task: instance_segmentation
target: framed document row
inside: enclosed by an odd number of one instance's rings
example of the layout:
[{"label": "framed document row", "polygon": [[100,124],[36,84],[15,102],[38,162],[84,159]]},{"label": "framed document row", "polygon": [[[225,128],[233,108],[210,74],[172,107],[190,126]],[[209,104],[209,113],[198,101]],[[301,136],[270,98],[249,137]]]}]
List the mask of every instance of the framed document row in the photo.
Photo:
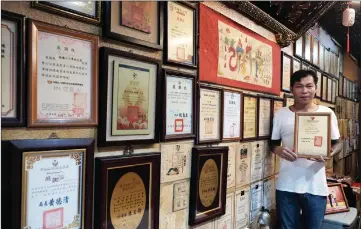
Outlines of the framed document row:
[{"label": "framed document row", "polygon": [[5,201],[4,203],[12,204],[6,209],[11,209],[12,213],[8,228],[92,228],[93,188],[94,139],[47,139],[45,140],[15,140],[2,142],[2,148],[11,154],[11,166],[10,170],[12,179],[11,184],[11,203]]},{"label": "framed document row", "polygon": [[166,63],[170,63],[180,65],[191,67],[197,67],[197,62],[198,62],[196,49],[197,51],[198,25],[198,7],[192,5],[186,2],[165,2],[165,43],[164,60]]},{"label": "framed document row", "polygon": [[225,214],[226,202],[226,197],[228,154],[228,147],[210,147],[198,148],[194,147],[192,151],[192,163],[190,195],[189,221],[189,225],[194,226],[215,218]]},{"label": "framed document row", "polygon": [[195,138],[195,96],[196,90],[195,86],[196,76],[187,74],[172,70],[167,70],[163,69],[164,81],[165,88],[164,93],[163,113],[162,140],[170,140]]},{"label": "framed document row", "polygon": [[97,102],[98,94],[98,37],[65,28],[52,25],[36,21],[28,20],[29,44],[29,50],[28,54],[29,64],[28,75],[29,73],[29,102],[28,127],[53,127],[76,126],[96,126],[98,123],[97,111],[98,112]]},{"label": "framed document row", "polygon": [[25,39],[24,41],[25,33],[25,16],[1,10],[1,23],[2,27],[1,34],[1,67],[2,87],[1,92],[2,108],[1,125],[4,127],[12,127],[25,126],[25,92],[26,94],[25,85],[24,61],[25,45]]},{"label": "framed document row", "polygon": [[158,50],[162,50],[163,46],[164,2],[145,2],[119,1],[114,1],[110,2],[104,2],[104,17],[103,36],[110,39],[121,41],[141,46],[147,48]]},{"label": "framed document row", "polygon": [[358,81],[354,82],[348,79],[344,76],[339,76],[343,78],[342,82],[343,86],[342,92],[342,96],[349,99],[354,100],[358,100]]},{"label": "framed document row", "polygon": [[295,117],[294,152],[298,154],[299,157],[318,158],[321,156],[325,159],[329,158],[331,151],[331,113],[313,112],[296,112]]},{"label": "framed document row", "polygon": [[125,156],[98,157],[95,161],[95,194],[97,197],[94,205],[95,213],[94,223],[96,228],[104,229],[117,228],[144,228],[149,229],[158,228],[159,224],[159,207],[160,185],[160,168],[161,158],[160,153],[149,153],[144,154]]},{"label": "framed document row", "polygon": [[102,10],[101,5],[101,1],[84,1],[74,2],[68,1],[70,2],[50,1],[32,1],[31,6],[35,8],[40,9],[67,17],[73,18],[78,20],[95,24],[100,24],[101,20],[101,14]]},{"label": "framed document row", "polygon": [[100,116],[98,132],[98,145],[100,146],[142,143],[147,144],[157,142],[159,138],[159,133],[160,119],[158,118],[160,114],[159,110],[160,94],[156,92],[160,87],[161,81],[159,78],[161,74],[161,64],[159,60],[117,50],[103,47],[100,50],[101,61],[100,62],[100,68],[103,75],[100,79],[100,89],[101,93],[99,97],[100,112]]}]

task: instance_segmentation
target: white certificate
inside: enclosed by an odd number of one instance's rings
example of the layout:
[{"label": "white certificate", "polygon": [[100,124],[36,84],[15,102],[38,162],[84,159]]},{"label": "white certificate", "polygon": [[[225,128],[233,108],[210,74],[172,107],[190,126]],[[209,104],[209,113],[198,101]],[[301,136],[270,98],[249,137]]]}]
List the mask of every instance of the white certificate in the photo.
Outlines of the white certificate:
[{"label": "white certificate", "polygon": [[275,182],[274,178],[270,178],[270,179],[265,180],[263,184],[263,194],[264,192],[263,199],[263,206],[267,209],[271,209],[269,208],[275,204]]},{"label": "white certificate", "polygon": [[16,117],[16,108],[17,100],[16,96],[17,94],[16,90],[17,80],[17,74],[18,68],[16,60],[17,60],[17,49],[18,49],[16,41],[18,39],[18,35],[17,26],[15,22],[2,19],[1,23],[2,27],[1,32],[1,85],[2,83],[1,92],[2,109],[1,112],[3,118],[12,118]]},{"label": "white certificate", "polygon": [[235,202],[235,229],[243,229],[249,222],[250,202],[250,187],[248,187],[241,190],[236,191]]},{"label": "white certificate", "polygon": [[187,178],[190,178],[191,164],[191,154],[193,143],[183,143],[177,142],[179,143],[161,143],[161,183],[170,182]]},{"label": "white certificate", "polygon": [[328,82],[327,80],[327,101],[330,101],[331,103],[332,97],[332,80],[329,78],[327,78]]},{"label": "white certificate", "polygon": [[166,79],[166,135],[183,134],[191,134],[193,125],[192,126],[193,116],[193,79],[182,78],[175,76],[167,76]]},{"label": "white certificate", "polygon": [[284,55],[282,57],[282,89],[288,91],[290,91],[290,81],[292,72],[291,71],[291,57]]},{"label": "white certificate", "polygon": [[214,140],[220,140],[220,124],[221,100],[220,91],[201,88],[200,91],[200,104],[199,135],[199,141]]},{"label": "white certificate", "polygon": [[254,211],[260,209],[263,205],[263,182],[261,181],[258,182],[251,185],[251,211]]},{"label": "white certificate", "polygon": [[23,208],[22,223],[22,228],[53,228],[74,227],[75,224],[79,229],[82,224],[83,201],[84,183],[84,150],[71,150],[69,151],[35,152],[25,152],[23,155],[23,193],[22,204]]},{"label": "white certificate", "polygon": [[262,137],[269,136],[270,134],[271,115],[271,100],[269,99],[260,98],[259,103],[259,136]]},{"label": "white certificate", "polygon": [[253,142],[251,143],[252,151],[251,170],[251,182],[254,182],[262,179],[263,171],[263,160],[264,142],[260,141],[256,141],[258,142]]},{"label": "white certificate", "polygon": [[227,194],[226,201],[226,205],[225,214],[217,220],[215,222],[216,228],[225,229],[233,229],[233,225],[234,207],[234,193],[229,193],[231,194]]},{"label": "white certificate", "polygon": [[301,70],[301,62],[295,59],[293,59],[293,73],[299,70]]},{"label": "white certificate", "polygon": [[267,141],[264,141],[264,165],[263,178],[265,178],[271,176],[275,173],[275,154],[270,151],[269,145]]},{"label": "white certificate", "polygon": [[168,2],[168,19],[167,17],[168,27],[167,29],[168,33],[168,59],[174,61],[193,64],[194,60],[194,22],[195,18],[194,17],[193,10],[175,2]]},{"label": "white certificate", "polygon": [[238,143],[238,148],[236,152],[236,187],[240,187],[250,183],[251,163],[251,144],[249,143]]},{"label": "white certificate", "polygon": [[318,82],[316,86],[317,86],[316,94],[317,96],[321,96],[321,90],[322,76],[321,72],[317,71],[317,74]]},{"label": "white certificate", "polygon": [[223,137],[224,139],[231,138],[239,138],[240,136],[240,128],[241,122],[240,118],[241,108],[241,95],[238,93],[226,91],[224,93],[224,101],[223,122]]},{"label": "white certificate", "polygon": [[92,91],[92,42],[60,35],[39,31],[38,33],[37,58],[38,62],[37,69],[37,118],[40,120],[54,120],[58,119],[67,120],[82,120],[91,118],[92,104],[91,105]]}]

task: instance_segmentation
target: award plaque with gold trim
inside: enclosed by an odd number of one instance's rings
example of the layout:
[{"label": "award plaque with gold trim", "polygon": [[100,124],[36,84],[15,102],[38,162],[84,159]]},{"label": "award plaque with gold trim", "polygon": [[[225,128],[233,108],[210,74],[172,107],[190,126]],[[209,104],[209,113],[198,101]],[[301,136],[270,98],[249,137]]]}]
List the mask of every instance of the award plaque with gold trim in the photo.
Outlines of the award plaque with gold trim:
[{"label": "award plaque with gold trim", "polygon": [[189,225],[192,226],[200,224],[225,214],[226,196],[227,179],[228,153],[229,149],[226,145],[222,147],[208,147],[200,148],[194,147],[192,150],[192,166],[191,177],[189,218]]},{"label": "award plaque with gold trim", "polygon": [[160,164],[161,158],[160,153],[147,153],[143,154],[118,156],[102,157],[96,158],[95,163],[95,168],[96,172],[95,179],[95,192],[96,196],[94,208],[95,210],[94,228],[103,229],[134,229],[132,228],[153,229],[158,228],[159,218],[160,175]]},{"label": "award plaque with gold trim", "polygon": [[92,228],[93,185],[94,139],[88,138],[83,139],[52,139],[30,140],[15,140],[2,142],[2,147],[9,154],[11,154],[8,171],[12,173],[7,175],[13,180],[8,183],[11,188],[7,189],[12,203],[8,201],[1,204],[7,209],[11,209],[11,219],[7,228]]}]

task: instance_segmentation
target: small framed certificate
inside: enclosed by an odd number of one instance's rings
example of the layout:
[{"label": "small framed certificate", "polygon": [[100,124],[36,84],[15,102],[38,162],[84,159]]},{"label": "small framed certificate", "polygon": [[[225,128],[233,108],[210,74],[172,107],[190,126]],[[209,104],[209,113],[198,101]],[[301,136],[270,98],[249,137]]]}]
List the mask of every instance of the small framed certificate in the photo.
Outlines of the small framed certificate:
[{"label": "small framed certificate", "polygon": [[303,56],[304,50],[304,38],[302,35],[296,42],[294,46],[294,52],[295,56],[300,57],[298,58],[303,58],[304,54]]},{"label": "small framed certificate", "polygon": [[321,100],[323,101],[327,101],[327,77],[326,75],[322,75],[322,93]]},{"label": "small framed certificate", "polygon": [[225,214],[226,206],[227,179],[228,149],[227,145],[222,147],[206,147],[200,148],[194,147],[192,151],[192,164],[190,185],[190,196],[189,225],[194,226],[210,220]]},{"label": "small framed certificate", "polygon": [[295,101],[294,102],[294,98],[293,95],[285,94],[284,93],[285,105],[287,107],[289,107],[293,105]]},{"label": "small framed certificate", "polygon": [[224,140],[240,140],[241,136],[241,102],[242,102],[241,98],[242,96],[240,92],[238,92],[227,90],[223,90],[223,101],[222,112],[223,116],[222,121],[223,119],[222,138]]},{"label": "small framed certificate", "polygon": [[297,58],[293,57],[292,70],[292,74],[297,71],[300,70],[301,70],[301,60],[300,60]]},{"label": "small framed certificate", "polygon": [[1,79],[2,77],[1,100],[2,108],[1,123],[2,127],[20,127],[25,126],[25,83],[24,62],[25,40],[25,16],[10,12],[5,11],[1,11]]},{"label": "small framed certificate", "polygon": [[345,212],[349,211],[349,207],[347,199],[343,189],[343,184],[339,183],[334,183],[332,184],[328,184],[328,191],[329,195],[325,198],[327,199],[326,210],[325,214],[332,214],[341,212]]},{"label": "small framed certificate", "polygon": [[165,91],[164,89],[163,117],[162,140],[166,140],[187,139],[195,137],[195,104],[194,100],[195,96],[195,76],[187,74],[172,70],[163,70]]},{"label": "small framed certificate", "polygon": [[166,2],[165,13],[165,47],[164,56],[165,62],[186,66],[193,67],[197,67],[197,53],[198,23],[198,11],[197,7],[193,5],[186,2],[174,2],[170,1]]},{"label": "small framed certificate", "polygon": [[91,228],[93,224],[93,172],[94,150],[94,139],[88,138],[83,139],[59,139],[15,140],[2,142],[2,148],[11,154],[11,175],[8,175],[12,178],[11,187],[11,206],[6,206],[6,209],[12,209],[12,225],[6,228]]},{"label": "small framed certificate", "polygon": [[29,30],[29,53],[28,51],[29,68],[28,72],[29,76],[29,102],[28,127],[69,127],[98,126],[98,45],[99,38],[96,36],[65,28],[48,24],[42,22],[29,20],[28,26]]},{"label": "small framed certificate", "polygon": [[324,159],[328,159],[330,155],[331,145],[331,113],[323,112],[295,112],[295,121],[294,144],[294,152],[298,154],[300,158],[301,157],[314,158],[319,158],[321,155]]},{"label": "small framed certificate", "polygon": [[272,101],[272,118],[276,112],[281,108],[285,106],[285,100],[281,98],[274,98]]},{"label": "small framed certificate", "polygon": [[221,141],[221,131],[222,125],[221,127],[222,109],[222,93],[221,89],[206,87],[201,86],[199,89],[198,113],[199,117],[198,130],[198,136],[197,140],[198,144],[209,143],[215,143]]},{"label": "small framed certificate", "polygon": [[318,79],[318,82],[316,86],[316,93],[315,97],[317,98],[321,98],[322,88],[322,73],[318,70],[316,70],[316,75]]},{"label": "small framed certificate", "polygon": [[282,91],[289,92],[290,92],[290,82],[291,76],[293,72],[292,67],[293,58],[287,54],[283,52],[282,53],[282,60],[281,58],[282,65],[281,63],[282,69],[282,75],[281,79],[282,83],[281,82],[282,87]]},{"label": "small framed certificate", "polygon": [[260,97],[258,99],[258,129],[257,133],[258,139],[268,139],[271,133],[271,118],[272,112],[271,114],[272,104],[272,98]]},{"label": "small framed certificate", "polygon": [[242,125],[243,129],[242,134],[242,138],[245,140],[253,140],[257,139],[257,133],[258,113],[258,97],[254,95],[247,94],[243,94],[242,113]]},{"label": "small framed certificate", "polygon": [[312,38],[312,62],[315,66],[319,66],[319,40],[317,38],[313,37]]},{"label": "small framed certificate", "polygon": [[305,48],[304,49],[304,59],[309,62],[311,62],[311,45],[312,35],[310,33],[306,32],[304,35],[305,42],[304,43]]}]

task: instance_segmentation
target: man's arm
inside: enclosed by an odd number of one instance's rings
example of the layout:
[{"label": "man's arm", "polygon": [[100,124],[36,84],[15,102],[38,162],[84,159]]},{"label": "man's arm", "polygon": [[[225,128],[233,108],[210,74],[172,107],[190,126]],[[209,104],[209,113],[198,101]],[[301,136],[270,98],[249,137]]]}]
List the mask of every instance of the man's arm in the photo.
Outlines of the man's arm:
[{"label": "man's arm", "polygon": [[281,139],[278,140],[274,140],[270,139],[269,143],[271,151],[272,152],[273,152],[274,154],[275,150],[276,147],[281,145]]},{"label": "man's arm", "polygon": [[280,157],[289,161],[295,161],[297,158],[297,154],[295,153],[291,150],[286,147],[279,146],[281,145],[281,140],[270,140],[270,147],[272,152]]},{"label": "man's arm", "polygon": [[338,139],[339,140],[331,140],[331,149],[332,147],[331,157],[335,156],[336,155],[341,152],[343,147],[343,143]]}]

